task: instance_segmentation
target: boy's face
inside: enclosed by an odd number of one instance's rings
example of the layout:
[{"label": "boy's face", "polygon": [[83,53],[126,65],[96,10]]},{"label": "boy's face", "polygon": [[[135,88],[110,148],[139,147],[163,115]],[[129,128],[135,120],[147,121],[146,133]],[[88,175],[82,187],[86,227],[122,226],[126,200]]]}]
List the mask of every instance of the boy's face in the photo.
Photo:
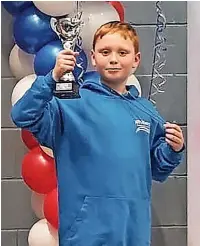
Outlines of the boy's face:
[{"label": "boy's face", "polygon": [[140,53],[135,54],[135,50],[132,42],[128,37],[126,40],[118,33],[113,34],[107,34],[97,40],[94,51],[92,51],[91,56],[93,67],[94,65],[104,81],[111,84],[116,83],[120,84],[126,81],[131,72],[135,71],[139,64],[140,60]]}]

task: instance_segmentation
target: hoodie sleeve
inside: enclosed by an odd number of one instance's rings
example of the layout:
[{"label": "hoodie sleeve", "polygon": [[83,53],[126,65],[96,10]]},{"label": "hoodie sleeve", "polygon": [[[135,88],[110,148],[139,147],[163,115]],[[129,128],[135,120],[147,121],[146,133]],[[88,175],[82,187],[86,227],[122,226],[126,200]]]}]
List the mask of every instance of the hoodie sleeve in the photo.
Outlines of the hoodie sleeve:
[{"label": "hoodie sleeve", "polygon": [[[164,125],[165,121],[163,119],[163,123],[161,120],[156,120],[156,122],[154,121],[152,138],[151,141],[151,160],[152,176],[154,180],[162,182],[166,180],[167,178],[178,165],[182,162],[183,156],[183,151],[185,147],[181,148],[183,149],[178,152],[175,152],[171,147],[165,140],[165,129]],[[155,109],[155,116],[157,113],[157,119],[161,118]]]},{"label": "hoodie sleeve", "polygon": [[51,72],[45,76],[38,76],[32,85],[30,89],[26,91],[22,98],[21,97],[13,107],[11,111],[11,117],[13,121],[17,127],[24,128],[32,132],[35,137],[37,138],[41,145],[54,149],[55,145],[56,139],[60,136],[62,128],[61,129],[62,123],[61,115],[59,112],[59,106],[56,98],[53,97],[53,91],[55,86],[55,82],[52,77],[52,72]]}]

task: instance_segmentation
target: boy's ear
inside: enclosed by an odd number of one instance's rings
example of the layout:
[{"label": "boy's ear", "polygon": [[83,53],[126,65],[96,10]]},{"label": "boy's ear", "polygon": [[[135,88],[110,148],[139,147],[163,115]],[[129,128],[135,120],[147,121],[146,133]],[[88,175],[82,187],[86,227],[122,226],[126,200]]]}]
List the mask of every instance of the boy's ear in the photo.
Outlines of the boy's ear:
[{"label": "boy's ear", "polygon": [[134,59],[133,66],[131,67],[135,68],[135,71],[139,65],[141,58],[141,54],[139,51],[135,56],[135,61]]},{"label": "boy's ear", "polygon": [[95,58],[94,50],[91,50],[91,61],[93,66],[96,67],[96,63]]}]

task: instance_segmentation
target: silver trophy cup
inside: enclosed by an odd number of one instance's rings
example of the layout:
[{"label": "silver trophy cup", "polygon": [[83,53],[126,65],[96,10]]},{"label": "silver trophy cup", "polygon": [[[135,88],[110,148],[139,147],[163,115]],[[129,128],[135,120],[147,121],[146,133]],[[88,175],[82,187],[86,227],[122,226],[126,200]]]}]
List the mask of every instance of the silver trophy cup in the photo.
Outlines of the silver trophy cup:
[{"label": "silver trophy cup", "polygon": [[[79,37],[80,32],[83,22],[81,21],[81,17],[82,13],[78,12],[74,17],[69,17],[69,15],[64,16],[60,17],[52,17],[50,22],[51,26],[51,27],[56,33],[60,39],[63,45],[64,49],[69,49],[74,50],[76,42]],[[58,80],[60,81],[56,82],[56,86],[54,91],[54,95],[59,98],[68,99],[76,98],[80,98],[79,91],[79,86],[78,82],[75,81],[75,78],[72,72],[67,72]]]}]

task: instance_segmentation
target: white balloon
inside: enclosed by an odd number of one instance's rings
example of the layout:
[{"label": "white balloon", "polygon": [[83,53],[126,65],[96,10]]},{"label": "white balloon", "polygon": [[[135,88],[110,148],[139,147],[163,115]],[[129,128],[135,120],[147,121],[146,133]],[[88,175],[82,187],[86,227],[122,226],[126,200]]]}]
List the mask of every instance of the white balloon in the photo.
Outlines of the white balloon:
[{"label": "white balloon", "polygon": [[24,77],[30,74],[33,74],[34,72],[34,58],[35,56],[31,54],[29,54],[25,52],[16,45],[15,44],[10,53],[9,59],[9,63],[12,74],[19,80]]},{"label": "white balloon", "polygon": [[60,16],[68,14],[74,10],[75,10],[76,6],[76,1],[33,1],[34,5],[42,12],[48,15],[53,16]]},{"label": "white balloon", "polygon": [[81,35],[83,42],[82,46],[84,51],[90,51],[92,48],[93,37],[97,29],[102,25],[110,21],[112,21],[119,20],[119,16],[116,10],[109,4],[105,2],[97,1],[98,2],[92,1],[94,2],[83,2],[82,6],[83,12],[83,17],[84,25],[81,30]]},{"label": "white balloon", "polygon": [[44,214],[43,207],[45,196],[45,194],[39,194],[33,191],[32,190],[31,199],[31,206],[34,212],[37,217],[37,218],[41,219],[45,218]]},{"label": "white balloon", "polygon": [[126,85],[134,85],[138,91],[139,92],[139,96],[140,98],[142,94],[142,90],[140,84],[140,83],[134,74],[131,74],[128,78]]},{"label": "white balloon", "polygon": [[29,75],[20,80],[15,86],[12,93],[11,100],[12,105],[14,105],[25,93],[31,86],[35,80],[37,76],[34,74],[30,74],[32,75]]},{"label": "white balloon", "polygon": [[58,232],[48,223],[46,219],[41,219],[43,220],[40,220],[33,225],[29,232],[28,238],[28,242],[29,246],[59,246],[58,237]]},{"label": "white balloon", "polygon": [[50,148],[40,145],[40,148],[48,155],[53,158],[54,158],[53,152]]}]

